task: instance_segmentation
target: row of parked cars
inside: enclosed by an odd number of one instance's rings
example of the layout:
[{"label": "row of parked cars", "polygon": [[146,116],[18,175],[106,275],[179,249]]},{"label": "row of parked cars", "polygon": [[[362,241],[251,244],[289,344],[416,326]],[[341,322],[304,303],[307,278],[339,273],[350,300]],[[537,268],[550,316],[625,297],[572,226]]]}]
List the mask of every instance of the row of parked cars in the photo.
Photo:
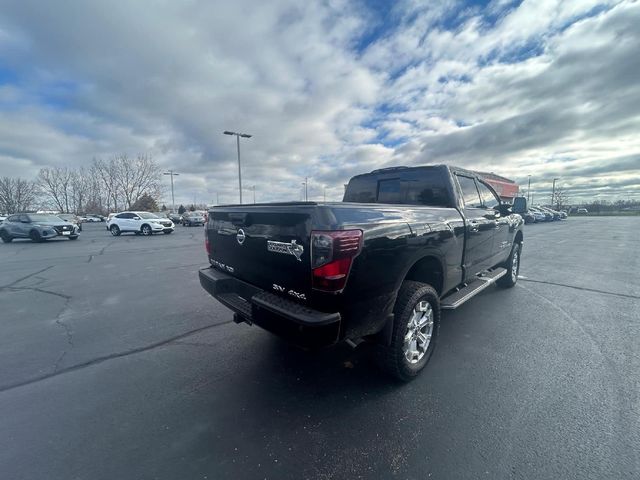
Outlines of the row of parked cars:
[{"label": "row of parked cars", "polygon": [[542,222],[565,220],[568,216],[567,212],[563,211],[557,211],[547,207],[539,206],[529,206],[527,210],[523,215],[526,224]]},{"label": "row of parked cars", "polygon": [[173,213],[167,214],[167,217],[177,224],[180,224],[184,226],[202,226],[206,223],[207,217],[206,212],[200,211],[188,211],[183,214]]}]

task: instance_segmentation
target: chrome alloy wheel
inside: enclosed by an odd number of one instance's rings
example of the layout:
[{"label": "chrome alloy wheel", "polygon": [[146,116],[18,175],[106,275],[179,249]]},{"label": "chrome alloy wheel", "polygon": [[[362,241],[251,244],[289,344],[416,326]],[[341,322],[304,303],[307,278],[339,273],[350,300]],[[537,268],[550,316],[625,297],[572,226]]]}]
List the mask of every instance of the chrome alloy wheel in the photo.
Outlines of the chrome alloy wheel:
[{"label": "chrome alloy wheel", "polygon": [[513,253],[512,259],[512,263],[511,272],[512,281],[514,284],[517,280],[519,268],[519,255],[520,249],[517,245]]},{"label": "chrome alloy wheel", "polygon": [[407,325],[407,332],[405,336],[403,349],[406,360],[412,364],[418,363],[422,359],[426,353],[430,344],[433,332],[434,324],[434,313],[430,303],[426,301],[419,301],[416,305]]}]

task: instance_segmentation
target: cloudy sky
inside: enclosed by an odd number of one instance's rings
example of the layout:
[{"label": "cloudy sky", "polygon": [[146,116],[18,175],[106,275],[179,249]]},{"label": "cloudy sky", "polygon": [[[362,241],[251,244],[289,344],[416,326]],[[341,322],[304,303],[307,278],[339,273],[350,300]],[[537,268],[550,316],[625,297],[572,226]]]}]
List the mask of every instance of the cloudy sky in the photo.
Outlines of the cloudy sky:
[{"label": "cloudy sky", "polygon": [[2,0],[0,11],[0,175],[31,177],[43,166],[77,166],[118,153],[150,153],[162,166],[182,173],[176,180],[177,202],[237,202],[237,173],[235,139],[221,134],[228,129],[253,134],[241,144],[245,197],[251,200],[250,185],[256,185],[257,201],[300,199],[304,177],[308,175],[311,199],[321,199],[324,184],[328,199],[340,199],[344,184],[351,175],[386,166],[448,163],[496,172],[524,183],[531,174],[532,190],[542,198],[549,193],[554,176],[573,198],[640,199],[640,1],[416,1],[352,0],[302,1],[58,1]]}]

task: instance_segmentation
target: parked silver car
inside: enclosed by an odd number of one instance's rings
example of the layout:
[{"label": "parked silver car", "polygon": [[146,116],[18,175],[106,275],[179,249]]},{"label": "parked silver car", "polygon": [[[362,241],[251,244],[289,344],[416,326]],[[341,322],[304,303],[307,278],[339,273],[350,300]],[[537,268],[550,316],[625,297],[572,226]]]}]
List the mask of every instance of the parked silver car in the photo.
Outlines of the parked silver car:
[{"label": "parked silver car", "polygon": [[9,216],[0,226],[0,237],[4,243],[8,243],[15,239],[21,238],[30,239],[35,242],[39,242],[58,237],[65,237],[75,241],[79,236],[79,231],[77,226],[63,220],[56,215],[48,214],[20,213]]}]

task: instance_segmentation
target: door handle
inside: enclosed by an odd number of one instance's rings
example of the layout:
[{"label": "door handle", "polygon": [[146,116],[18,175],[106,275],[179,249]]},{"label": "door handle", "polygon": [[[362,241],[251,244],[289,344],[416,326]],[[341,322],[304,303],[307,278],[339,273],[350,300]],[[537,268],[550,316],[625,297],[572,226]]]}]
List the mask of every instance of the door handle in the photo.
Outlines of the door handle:
[{"label": "door handle", "polygon": [[474,233],[479,231],[479,222],[474,220],[473,220],[469,222],[470,226],[470,231]]}]

